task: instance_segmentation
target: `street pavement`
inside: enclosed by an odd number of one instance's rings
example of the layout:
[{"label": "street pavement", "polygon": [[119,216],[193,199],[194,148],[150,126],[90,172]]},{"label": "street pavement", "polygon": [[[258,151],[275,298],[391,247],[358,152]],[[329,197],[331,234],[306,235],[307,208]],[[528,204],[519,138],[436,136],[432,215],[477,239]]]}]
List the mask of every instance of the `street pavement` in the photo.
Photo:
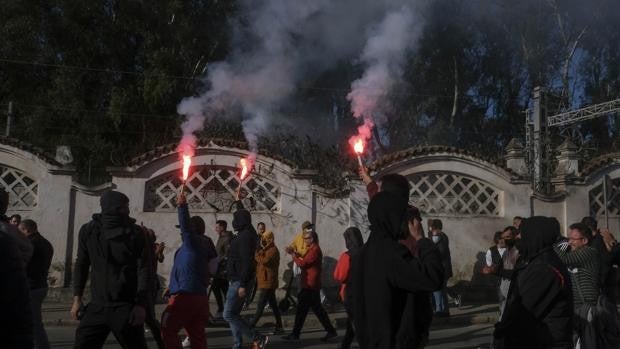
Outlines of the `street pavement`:
[{"label": "street pavement", "polygon": [[[451,318],[436,318],[431,329],[430,342],[427,348],[463,349],[468,348],[489,348],[493,326],[497,317],[497,306],[492,304],[463,306],[459,308],[451,308]],[[66,304],[52,303],[44,305],[43,317],[52,348],[72,348],[77,323],[69,318],[69,308]],[[270,336],[268,348],[273,349],[303,348],[308,349],[329,348],[336,349],[341,336],[328,343],[324,343],[319,340],[325,333],[313,314],[309,314],[301,336],[301,340],[297,342],[287,342],[281,339],[281,335]],[[206,329],[209,348],[231,348],[232,342],[229,329],[223,323],[216,327],[210,327]],[[328,308],[330,318],[338,328],[340,336],[344,334],[346,315],[340,306]],[[267,309],[259,325],[259,330],[267,334],[273,329],[273,317]],[[287,330],[291,329],[295,314],[285,314],[283,318],[284,325]],[[111,334],[107,339],[104,349],[120,348]],[[147,329],[145,333],[149,347],[155,349],[156,345]],[[159,304],[155,311],[160,314],[164,306]],[[253,312],[253,308],[243,313],[250,316]]]}]

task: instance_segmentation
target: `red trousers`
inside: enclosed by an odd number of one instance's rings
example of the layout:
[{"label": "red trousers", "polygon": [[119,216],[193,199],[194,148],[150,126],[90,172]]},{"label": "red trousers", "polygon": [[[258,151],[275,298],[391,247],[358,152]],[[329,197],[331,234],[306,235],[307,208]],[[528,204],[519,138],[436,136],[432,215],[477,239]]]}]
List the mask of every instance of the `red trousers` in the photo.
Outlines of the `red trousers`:
[{"label": "red trousers", "polygon": [[182,349],[181,343],[177,334],[181,328],[185,329],[190,339],[192,349],[203,349],[207,348],[207,340],[204,331],[205,326],[208,320],[209,308],[208,297],[205,295],[192,295],[179,294],[171,296],[169,300],[168,304],[162,315],[161,326],[161,331],[164,344],[166,349]]}]

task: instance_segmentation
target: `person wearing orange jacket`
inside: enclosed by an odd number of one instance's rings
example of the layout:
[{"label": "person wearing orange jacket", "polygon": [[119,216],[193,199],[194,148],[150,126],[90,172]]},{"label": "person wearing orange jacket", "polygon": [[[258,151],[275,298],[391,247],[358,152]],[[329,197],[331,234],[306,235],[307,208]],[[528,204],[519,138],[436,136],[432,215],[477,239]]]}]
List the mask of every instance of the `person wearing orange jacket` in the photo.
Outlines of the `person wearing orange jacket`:
[{"label": "person wearing orange jacket", "polygon": [[363,244],[363,240],[361,232],[357,227],[348,227],[343,234],[347,250],[341,254],[338,261],[333,274],[334,280],[342,284],[341,285],[339,294],[347,312],[347,324],[346,331],[340,346],[340,349],[349,349],[354,338],[355,334],[353,327],[353,307],[351,293],[352,284],[350,276],[350,261],[352,255],[356,255],[360,248]]},{"label": "person wearing orange jacket", "polygon": [[278,286],[278,282],[280,255],[278,248],[274,245],[274,234],[270,231],[265,231],[261,236],[260,244],[255,254],[255,260],[257,264],[256,269],[256,274],[258,293],[258,300],[256,313],[250,326],[255,327],[262,315],[267,302],[272,309],[276,322],[274,334],[283,333],[282,321],[280,312],[276,298],[275,292]]},{"label": "person wearing orange jacket", "polygon": [[309,310],[312,309],[315,314],[327,332],[325,336],[320,339],[324,341],[337,337],[337,333],[320,301],[321,278],[322,266],[322,252],[318,243],[318,237],[315,231],[309,232],[307,231],[303,233],[303,238],[307,248],[305,255],[302,258],[297,252],[287,248],[287,252],[292,255],[294,263],[301,268],[301,288],[298,294],[298,304],[296,312],[294,327],[292,333],[282,338],[285,340],[294,341],[299,340],[300,333]]}]

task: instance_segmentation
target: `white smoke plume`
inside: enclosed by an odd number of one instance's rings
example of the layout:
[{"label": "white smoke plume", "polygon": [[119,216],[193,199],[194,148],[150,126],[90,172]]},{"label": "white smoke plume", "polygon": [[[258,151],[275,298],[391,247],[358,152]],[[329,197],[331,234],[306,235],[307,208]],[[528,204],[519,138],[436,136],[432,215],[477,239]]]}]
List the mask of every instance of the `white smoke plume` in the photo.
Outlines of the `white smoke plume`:
[{"label": "white smoke plume", "polygon": [[416,3],[409,0],[322,0],[302,1],[280,0],[239,0],[240,5],[237,16],[231,22],[233,36],[231,41],[230,56],[224,61],[209,65],[205,79],[206,93],[185,99],[178,105],[178,113],[185,116],[186,120],[183,124],[183,138],[179,147],[180,152],[195,146],[195,134],[203,129],[205,122],[212,118],[241,116],[243,129],[252,154],[257,155],[259,137],[268,134],[271,125],[281,118],[282,107],[291,100],[303,80],[320,74],[333,67],[340,62],[362,62],[367,68],[363,77],[353,84],[350,97],[355,115],[368,119],[368,123],[377,122],[383,98],[398,77],[404,53],[399,51],[410,47],[415,40],[416,26],[421,26],[421,22],[415,22],[407,4]]},{"label": "white smoke plume", "polygon": [[384,19],[368,39],[360,59],[367,66],[364,75],[359,79],[354,81],[351,86],[352,90],[346,97],[351,103],[351,109],[354,117],[362,119],[363,123],[358,129],[358,135],[352,137],[348,142],[352,145],[360,138],[366,143],[370,140],[373,127],[382,125],[385,121],[383,111],[388,103],[387,98],[391,90],[401,79],[403,72],[403,66],[406,55],[415,45],[420,26],[416,24],[413,11],[407,6],[387,14]]}]

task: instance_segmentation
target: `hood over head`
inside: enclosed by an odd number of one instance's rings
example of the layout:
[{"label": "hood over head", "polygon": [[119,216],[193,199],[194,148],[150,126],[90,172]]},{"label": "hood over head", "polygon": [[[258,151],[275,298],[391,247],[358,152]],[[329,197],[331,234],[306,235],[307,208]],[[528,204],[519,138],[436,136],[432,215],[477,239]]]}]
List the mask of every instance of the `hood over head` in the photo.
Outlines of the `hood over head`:
[{"label": "hood over head", "polygon": [[349,250],[353,250],[358,248],[362,246],[364,242],[363,239],[361,232],[358,228],[354,227],[348,227],[343,234],[345,240],[346,248]]},{"label": "hood over head", "polygon": [[233,217],[232,226],[235,231],[240,231],[249,228],[253,229],[251,215],[249,211],[245,209],[239,209],[234,212]]},{"label": "hood over head", "polygon": [[274,241],[274,235],[272,231],[265,231],[261,236],[261,238],[262,244],[266,246],[272,244]]},{"label": "hood over head", "polygon": [[105,215],[120,216],[119,209],[128,206],[129,198],[124,194],[120,192],[114,191],[107,191],[101,196],[100,200],[101,212]]},{"label": "hood over head", "polygon": [[536,216],[525,219],[520,225],[521,239],[519,247],[519,254],[529,261],[545,249],[551,248],[554,243],[556,243],[561,236],[560,225],[556,218],[540,216]]},{"label": "hood over head", "polygon": [[371,236],[388,237],[395,240],[400,239],[404,237],[403,230],[403,225],[406,224],[406,213],[408,205],[407,200],[404,195],[388,192],[380,192],[371,199],[367,211],[370,223]]}]

